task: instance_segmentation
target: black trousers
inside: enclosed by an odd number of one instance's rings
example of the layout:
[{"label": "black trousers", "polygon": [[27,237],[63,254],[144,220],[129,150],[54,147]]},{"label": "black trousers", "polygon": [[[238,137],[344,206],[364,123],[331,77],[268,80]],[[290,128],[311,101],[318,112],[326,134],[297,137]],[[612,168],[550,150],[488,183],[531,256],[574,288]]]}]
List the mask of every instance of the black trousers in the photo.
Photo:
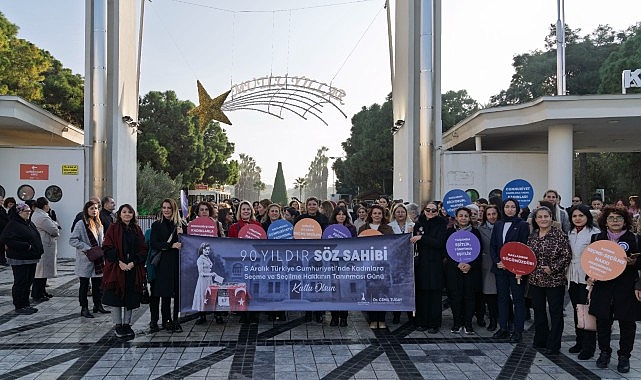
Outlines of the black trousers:
[{"label": "black trousers", "polygon": [[498,300],[496,294],[482,294],[483,309],[485,309],[485,304],[487,304],[487,309],[490,321],[498,322]]},{"label": "black trousers", "polygon": [[334,319],[347,319],[348,315],[348,311],[331,311],[331,318]]},{"label": "black trousers", "polygon": [[571,303],[572,303],[576,338],[576,344],[581,347],[582,352],[589,353],[594,353],[596,349],[596,332],[577,328],[576,327],[578,321],[577,317],[576,306],[578,304],[587,304],[587,293],[586,284],[571,282],[570,283],[568,291]]},{"label": "black trousers", "polygon": [[31,297],[35,299],[39,299],[44,297],[46,292],[45,290],[46,286],[47,278],[34,278],[32,287],[31,292]]},{"label": "black trousers", "polygon": [[[544,347],[550,350],[558,351],[561,347],[561,341],[563,330],[563,303],[565,291],[565,286],[549,287],[542,287],[531,285],[529,287],[529,294],[533,304],[535,333],[533,343],[535,347]],[[549,310],[550,319],[548,324],[548,312]]]},{"label": "black trousers", "polygon": [[416,292],[416,325],[429,328],[440,328],[442,323],[442,290],[440,289],[427,290],[417,289]]},{"label": "black trousers", "polygon": [[[151,322],[158,322],[160,315],[162,315],[162,323],[172,320],[171,303],[172,297],[160,297],[151,295],[149,304],[150,310],[150,318]],[[179,308],[178,299],[174,298],[173,321],[178,321],[178,316]],[[151,289],[151,294],[156,294],[155,288],[156,280],[150,283]]]},{"label": "black trousers", "polygon": [[[636,330],[636,321],[619,321],[620,338],[619,343],[619,349],[617,352],[618,356],[623,357],[630,358],[634,343]],[[597,329],[598,345],[601,352],[611,353],[612,351],[610,345],[613,321],[611,313],[611,317],[607,319],[603,319],[597,318]]]},{"label": "black trousers", "polygon": [[80,277],[79,302],[81,307],[88,307],[88,293],[89,283],[91,279],[92,295],[93,305],[97,306],[102,304],[102,294],[101,287],[102,277],[94,277],[88,278],[84,277]]},{"label": "black trousers", "polygon": [[453,325],[457,327],[465,326],[466,327],[471,328],[472,320],[475,310],[475,293],[472,289],[472,285],[470,277],[463,280],[459,279],[457,281],[452,279],[450,286],[448,287],[451,303],[450,305],[453,316]]},{"label": "black trousers", "polygon": [[369,322],[385,322],[386,311],[370,311],[369,313],[368,311]]},{"label": "black trousers", "polygon": [[29,306],[30,306],[29,297],[35,274],[37,264],[31,264],[13,265],[11,266],[13,274],[14,280],[12,288],[12,297],[14,306],[16,310]]}]

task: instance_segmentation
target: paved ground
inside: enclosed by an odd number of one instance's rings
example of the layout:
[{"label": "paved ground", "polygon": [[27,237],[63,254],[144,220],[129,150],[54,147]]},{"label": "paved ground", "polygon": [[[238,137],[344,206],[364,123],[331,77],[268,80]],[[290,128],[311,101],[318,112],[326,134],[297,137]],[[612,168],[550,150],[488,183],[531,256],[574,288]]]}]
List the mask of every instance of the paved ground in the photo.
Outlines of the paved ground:
[{"label": "paved ground", "polygon": [[[211,321],[205,325],[198,325],[188,316],[182,324],[184,333],[175,334],[164,332],[150,334],[148,329],[149,313],[147,306],[134,312],[135,340],[123,341],[115,338],[110,317],[97,314],[95,319],[80,318],[77,297],[78,282],[73,273],[73,262],[64,261],[59,264],[60,276],[51,281],[48,290],[55,298],[36,306],[41,311],[29,316],[14,314],[10,294],[12,277],[10,268],[0,267],[0,379],[173,379],[178,378],[201,379],[391,379],[541,379],[596,379],[641,378],[641,337],[637,339],[631,362],[632,371],[624,377],[616,371],[616,357],[607,369],[596,369],[595,358],[587,361],[577,361],[576,356],[567,352],[574,340],[570,306],[565,310],[567,314],[563,347],[560,355],[546,356],[531,348],[532,333],[526,333],[523,343],[516,345],[493,339],[485,328],[476,327],[479,336],[471,337],[449,333],[451,314],[446,310],[442,333],[431,335],[415,331],[403,315],[400,325],[391,325],[391,314],[388,320],[389,330],[370,331],[362,313],[350,312],[348,328],[330,327],[328,323],[305,323],[301,313],[290,312],[288,322],[269,322],[264,316],[258,325],[239,326],[237,316],[232,316],[226,325],[218,325]],[[613,349],[619,348],[615,339]]]}]

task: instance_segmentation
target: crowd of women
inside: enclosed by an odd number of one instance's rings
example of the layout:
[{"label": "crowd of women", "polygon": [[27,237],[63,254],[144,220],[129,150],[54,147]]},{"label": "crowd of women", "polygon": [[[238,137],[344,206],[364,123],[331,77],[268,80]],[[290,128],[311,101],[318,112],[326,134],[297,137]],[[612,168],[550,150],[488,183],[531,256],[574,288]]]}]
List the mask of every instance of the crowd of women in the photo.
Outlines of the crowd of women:
[{"label": "crowd of women", "polygon": [[[453,318],[451,333],[474,335],[473,318],[478,326],[494,332],[493,337],[519,343],[532,307],[534,314],[534,347],[550,355],[559,354],[563,329],[563,304],[566,288],[574,310],[574,325],[577,321],[576,305],[590,303],[589,312],[596,317],[596,332],[575,328],[576,344],[569,349],[581,360],[591,359],[599,347],[598,367],[607,368],[612,352],[610,344],[613,321],[617,319],[620,331],[617,369],[624,373],[629,371],[629,360],[635,337],[636,321],[641,319],[641,283],[639,279],[639,242],[636,234],[639,215],[636,196],[604,207],[600,199],[592,198],[590,207],[574,196],[571,208],[561,209],[557,191],[549,190],[533,211],[521,210],[518,201],[494,196],[457,209],[449,217],[439,201],[430,201],[420,209],[416,204],[394,203],[384,196],[371,205],[356,205],[352,211],[344,201],[336,203],[311,197],[302,204],[295,199],[285,208],[268,200],[215,203],[201,202],[193,207],[190,219],[201,217],[212,218],[219,237],[237,238],[242,227],[253,224],[266,229],[279,218],[295,223],[304,218],[313,218],[323,229],[332,224],[343,224],[353,236],[372,228],[383,234],[411,234],[415,267],[416,312],[407,315],[419,331],[435,334],[442,328],[443,294],[444,288]],[[158,219],[144,235],[139,225],[132,205],[122,204],[114,214],[101,215],[101,206],[114,203],[112,198],[88,200],[74,223],[69,243],[76,248],[75,272],[80,279],[79,300],[82,318],[94,318],[87,301],[90,287],[94,313],[111,313],[117,337],[134,336],[131,326],[132,311],[140,306],[149,284],[150,330],[183,331],[179,321],[179,265],[180,235],[188,232],[188,222],[180,216],[178,207],[174,199],[163,199]],[[51,296],[46,290],[47,278],[56,277],[55,242],[60,227],[52,218],[47,200],[40,197],[32,206],[12,203],[8,213],[8,221],[0,236],[14,275],[13,301],[17,314],[32,314],[38,310],[30,305],[29,291],[34,302],[46,302]],[[622,274],[609,281],[597,281],[587,276],[581,266],[581,254],[589,244],[598,240],[615,241],[627,252],[627,265]],[[519,242],[527,245],[537,257],[536,269],[527,276],[518,276],[507,270],[499,255],[502,246],[509,242]],[[469,231],[478,238],[482,250],[478,258],[468,263],[455,262],[446,252],[446,239],[457,231]],[[206,247],[201,250],[198,261],[201,288],[205,290],[216,270]],[[387,329],[385,311],[368,312],[371,329]],[[329,326],[347,326],[348,311],[333,310]],[[307,321],[323,322],[325,312],[314,311],[304,314]],[[257,323],[259,314],[241,313],[241,323]],[[269,320],[285,320],[285,312],[268,313]],[[199,325],[206,322],[206,311],[197,309]],[[224,313],[214,313],[215,323],[226,323]],[[401,312],[392,312],[392,324],[400,323]]]}]

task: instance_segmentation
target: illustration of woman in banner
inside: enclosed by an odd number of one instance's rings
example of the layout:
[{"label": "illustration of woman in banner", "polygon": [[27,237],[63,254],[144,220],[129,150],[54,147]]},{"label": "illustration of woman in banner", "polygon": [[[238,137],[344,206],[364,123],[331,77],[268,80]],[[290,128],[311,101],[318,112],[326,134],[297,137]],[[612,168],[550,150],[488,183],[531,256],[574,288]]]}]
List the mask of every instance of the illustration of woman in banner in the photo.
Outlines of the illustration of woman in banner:
[{"label": "illustration of woman in banner", "polygon": [[[199,316],[199,320],[205,320],[205,314],[204,314],[206,303],[209,286],[213,285],[214,282],[219,283],[223,282],[224,278],[212,270],[214,265],[211,259],[210,260],[211,247],[209,243],[201,243],[200,247],[198,251],[199,256],[197,260],[198,274],[198,278],[194,293],[192,305],[192,309],[201,312]],[[214,305],[210,305],[207,309],[213,309]]]}]

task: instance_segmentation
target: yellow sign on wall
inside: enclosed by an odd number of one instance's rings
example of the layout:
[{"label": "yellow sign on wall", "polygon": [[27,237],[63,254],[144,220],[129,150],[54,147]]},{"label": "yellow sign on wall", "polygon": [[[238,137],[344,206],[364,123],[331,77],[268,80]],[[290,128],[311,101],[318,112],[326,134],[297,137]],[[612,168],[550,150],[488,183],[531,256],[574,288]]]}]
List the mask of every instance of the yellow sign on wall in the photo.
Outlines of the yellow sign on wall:
[{"label": "yellow sign on wall", "polygon": [[79,171],[79,165],[62,165],[62,175],[78,175]]}]

